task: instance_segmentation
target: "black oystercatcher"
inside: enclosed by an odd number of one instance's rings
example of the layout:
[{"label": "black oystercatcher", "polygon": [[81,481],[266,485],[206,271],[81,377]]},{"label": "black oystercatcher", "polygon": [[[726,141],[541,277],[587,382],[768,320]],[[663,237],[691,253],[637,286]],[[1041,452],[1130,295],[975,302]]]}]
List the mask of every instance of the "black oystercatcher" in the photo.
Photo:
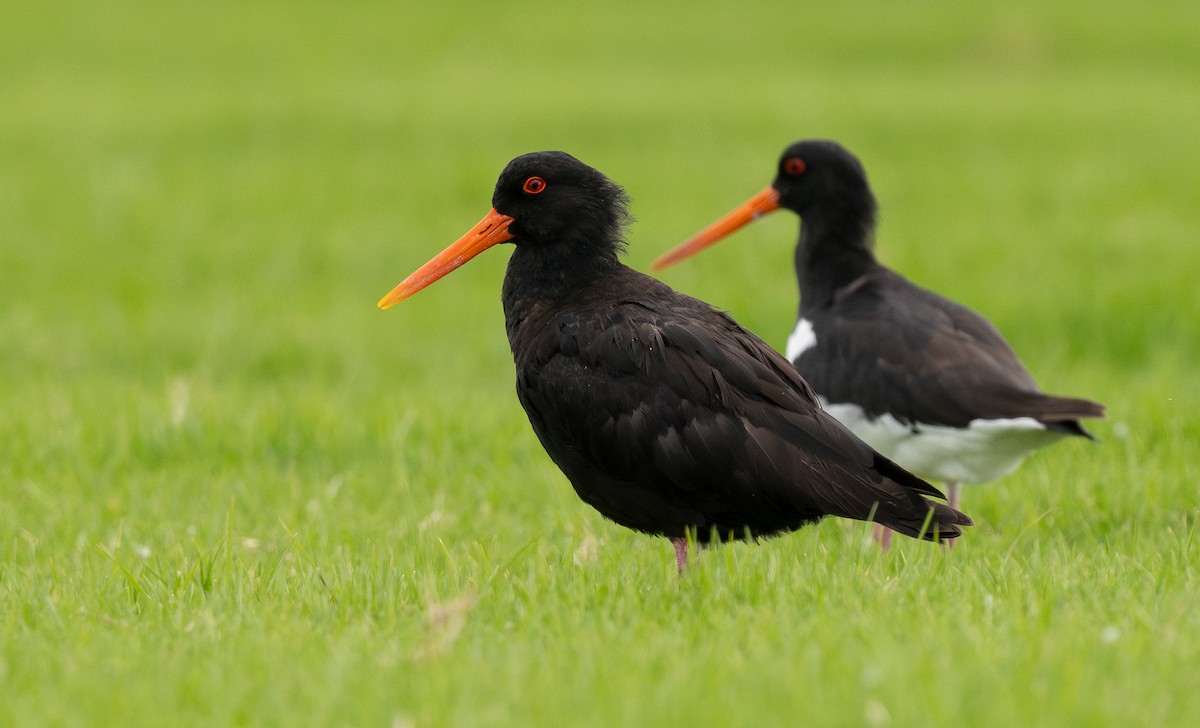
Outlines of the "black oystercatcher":
[{"label": "black oystercatcher", "polygon": [[763,214],[785,207],[803,218],[794,261],[800,289],[799,320],[787,343],[786,355],[818,394],[826,410],[880,452],[917,475],[946,483],[951,507],[957,507],[960,483],[983,483],[1010,473],[1031,451],[1069,435],[1091,437],[1078,420],[1104,417],[1104,406],[1091,401],[1043,394],[1000,332],[978,313],[917,286],[877,261],[872,251],[877,206],[860,160],[834,141],[809,140],[796,143],[783,152],[773,183],[725,217],[655,261],[653,269],[664,268],[712,244]]},{"label": "black oystercatcher", "polygon": [[401,283],[378,303],[383,309],[405,299],[493,245],[509,241],[515,245],[503,284],[502,303],[516,370],[518,396],[541,443],[584,501],[617,524],[672,540],[680,571],[686,563],[689,536],[699,542],[764,537],[795,529],[829,515],[875,521],[907,535],[931,540],[957,537],[972,520],[954,509],[922,496],[943,497],[939,491],[874,451],[819,407],[814,393],[789,362],[722,312],[619,263],[627,200],[623,190],[597,171],[560,151],[521,155],[508,164],[495,186],[492,209],[472,230]]}]

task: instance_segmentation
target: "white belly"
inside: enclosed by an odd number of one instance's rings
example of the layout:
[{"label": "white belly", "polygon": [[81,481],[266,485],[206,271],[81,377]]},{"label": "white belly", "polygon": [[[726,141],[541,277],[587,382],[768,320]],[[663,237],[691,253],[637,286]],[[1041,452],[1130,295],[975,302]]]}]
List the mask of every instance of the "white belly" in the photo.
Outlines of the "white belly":
[{"label": "white belly", "polygon": [[1011,472],[1033,451],[1060,439],[1065,434],[1045,429],[1044,425],[1029,417],[989,420],[975,419],[965,428],[919,424],[908,426],[886,414],[871,420],[858,405],[849,404],[827,404],[822,397],[821,402],[826,411],[879,452],[915,474],[929,480],[960,484],[983,483],[999,478]]}]

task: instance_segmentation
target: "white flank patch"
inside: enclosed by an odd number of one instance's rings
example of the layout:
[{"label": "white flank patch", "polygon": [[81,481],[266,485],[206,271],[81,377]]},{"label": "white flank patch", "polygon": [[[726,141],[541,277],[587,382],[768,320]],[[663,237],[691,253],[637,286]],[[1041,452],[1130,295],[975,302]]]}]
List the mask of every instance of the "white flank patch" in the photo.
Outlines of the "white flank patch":
[{"label": "white flank patch", "polygon": [[808,320],[802,318],[798,320],[794,330],[788,338],[786,348],[786,357],[793,362],[805,351],[815,346],[817,342],[813,326]]},{"label": "white flank patch", "polygon": [[1010,473],[1033,451],[1064,437],[1064,433],[1047,430],[1044,425],[1029,417],[989,420],[975,419],[965,428],[919,424],[913,427],[900,422],[888,414],[872,419],[867,417],[861,407],[851,404],[829,404],[821,397],[823,407],[844,425],[879,452],[917,475],[929,480],[965,484],[989,482]]}]

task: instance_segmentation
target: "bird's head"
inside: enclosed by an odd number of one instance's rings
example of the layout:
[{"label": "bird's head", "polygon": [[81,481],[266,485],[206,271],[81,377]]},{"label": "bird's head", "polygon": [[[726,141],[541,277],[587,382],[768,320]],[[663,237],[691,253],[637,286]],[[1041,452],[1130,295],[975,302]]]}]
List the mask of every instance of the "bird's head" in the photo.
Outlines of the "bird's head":
[{"label": "bird's head", "polygon": [[805,140],[790,145],[780,157],[775,178],[770,185],[740,205],[724,217],[652,262],[653,269],[662,269],[682,260],[717,242],[755,219],[779,209],[789,209],[806,219],[822,216],[834,216],[847,212],[873,223],[875,206],[863,166],[855,156],[836,142],[825,140]]},{"label": "bird's head", "polygon": [[804,216],[843,205],[870,195],[865,169],[857,157],[836,142],[825,140],[804,140],[789,146],[780,157],[775,178],[770,187],[777,193],[778,206]]},{"label": "bird's head", "polygon": [[387,308],[412,295],[449,273],[486,249],[500,243],[509,242],[519,246],[540,247],[561,246],[563,255],[600,255],[615,258],[620,249],[623,228],[628,219],[627,198],[623,190],[598,171],[562,151],[544,151],[525,154],[512,160],[501,173],[494,190],[491,211],[467,233],[407,278],[379,302],[380,308]]}]

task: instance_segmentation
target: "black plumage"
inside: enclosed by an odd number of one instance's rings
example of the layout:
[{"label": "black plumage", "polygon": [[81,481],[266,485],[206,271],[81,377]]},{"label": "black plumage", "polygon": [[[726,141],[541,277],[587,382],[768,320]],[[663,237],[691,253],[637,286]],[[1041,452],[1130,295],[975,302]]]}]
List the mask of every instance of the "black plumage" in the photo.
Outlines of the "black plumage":
[{"label": "black plumage", "polygon": [[672,539],[682,568],[687,535],[699,541],[754,538],[791,530],[829,515],[880,522],[909,536],[953,538],[972,521],[951,507],[926,500],[924,496],[942,497],[939,491],[874,451],[819,408],[812,390],[787,360],[722,312],[623,265],[618,258],[627,215],[624,191],[598,172],[563,152],[541,152],[516,157],[501,174],[493,198],[493,210],[475,229],[401,284],[379,304],[385,307],[415,292],[490,245],[511,241],[515,246],[503,284],[502,301],[516,370],[517,394],[540,441],[584,501],[621,526]]}]

